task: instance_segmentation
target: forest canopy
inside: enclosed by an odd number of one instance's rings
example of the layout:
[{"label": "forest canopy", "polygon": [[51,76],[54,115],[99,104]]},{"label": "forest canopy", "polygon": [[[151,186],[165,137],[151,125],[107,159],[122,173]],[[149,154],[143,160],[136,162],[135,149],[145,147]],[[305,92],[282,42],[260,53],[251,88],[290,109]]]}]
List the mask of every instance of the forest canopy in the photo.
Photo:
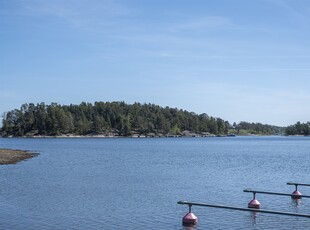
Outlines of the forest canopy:
[{"label": "forest canopy", "polygon": [[205,113],[199,114],[180,109],[167,107],[163,107],[153,104],[139,104],[141,103],[127,104],[124,102],[95,102],[94,104],[83,102],[78,105],[61,105],[56,103],[46,104],[42,102],[37,104],[31,103],[23,104],[20,109],[15,109],[3,114],[2,125],[2,136],[34,136],[38,135],[51,136],[71,134],[74,135],[95,135],[97,134],[119,136],[148,135],[181,135],[185,133],[224,135],[231,133],[237,134],[242,133],[260,134],[264,135],[279,134],[284,131],[283,128],[275,126],[243,122],[231,124],[223,119],[210,116]]},{"label": "forest canopy", "polygon": [[288,135],[298,135],[309,136],[310,134],[310,122],[304,123],[302,123],[298,121],[296,124],[288,126],[285,131],[285,134]]}]

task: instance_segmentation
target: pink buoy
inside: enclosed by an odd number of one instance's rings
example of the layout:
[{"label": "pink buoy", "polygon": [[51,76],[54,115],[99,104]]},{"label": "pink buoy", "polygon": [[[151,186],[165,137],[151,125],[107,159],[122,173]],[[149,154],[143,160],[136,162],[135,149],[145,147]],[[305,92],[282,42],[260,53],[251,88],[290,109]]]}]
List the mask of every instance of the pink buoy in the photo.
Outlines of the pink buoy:
[{"label": "pink buoy", "polygon": [[198,218],[192,213],[190,212],[186,214],[183,218],[182,222],[184,226],[189,226],[196,225],[198,222]]},{"label": "pink buoy", "polygon": [[254,199],[252,199],[248,204],[248,208],[251,208],[260,209],[261,204],[260,203],[258,200]]},{"label": "pink buoy", "polygon": [[295,190],[292,194],[292,199],[301,199],[302,198],[301,195],[302,195],[298,190],[298,184],[295,184]]},{"label": "pink buoy", "polygon": [[302,194],[297,190],[295,190],[292,194],[292,199],[301,199],[302,197],[301,196]]}]

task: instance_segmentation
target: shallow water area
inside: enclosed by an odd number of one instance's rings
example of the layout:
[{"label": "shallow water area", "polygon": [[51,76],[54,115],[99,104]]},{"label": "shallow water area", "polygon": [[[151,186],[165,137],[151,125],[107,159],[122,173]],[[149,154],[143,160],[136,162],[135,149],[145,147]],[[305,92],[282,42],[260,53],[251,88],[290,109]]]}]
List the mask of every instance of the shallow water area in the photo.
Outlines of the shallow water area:
[{"label": "shallow water area", "polygon": [[[243,189],[250,188],[258,190],[292,193],[295,187],[286,185],[290,181],[309,183],[310,137],[224,137],[222,138],[55,138],[32,139],[28,138],[0,138],[0,148],[22,149],[40,153],[39,156],[17,164],[0,166],[0,229],[151,229],[189,229],[182,226],[182,218],[188,210],[188,206],[176,204],[180,200],[245,207],[252,198],[251,194],[243,192]],[[310,229],[310,222],[309,218],[292,217],[259,213],[243,212],[193,206],[192,210],[199,219],[198,225],[193,229]],[[291,212],[310,213],[310,199],[303,198],[298,205],[289,197],[257,194],[257,198],[261,203],[263,209]],[[310,187],[300,187],[299,190],[306,195],[310,195]]]}]

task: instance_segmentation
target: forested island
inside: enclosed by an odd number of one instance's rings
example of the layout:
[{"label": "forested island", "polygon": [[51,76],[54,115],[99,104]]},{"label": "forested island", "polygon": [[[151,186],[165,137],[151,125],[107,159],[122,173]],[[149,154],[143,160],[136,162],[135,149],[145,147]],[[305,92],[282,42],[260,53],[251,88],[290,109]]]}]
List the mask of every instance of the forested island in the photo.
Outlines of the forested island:
[{"label": "forested island", "polygon": [[163,107],[153,104],[139,104],[141,103],[128,104],[124,102],[95,102],[94,104],[83,102],[78,105],[61,105],[56,103],[46,104],[42,102],[37,104],[31,103],[24,104],[18,109],[6,112],[2,118],[2,127],[0,133],[2,137],[29,137],[52,136],[91,136],[114,137],[141,137],[186,136],[210,136],[237,135],[247,135],[251,134],[260,135],[281,135],[285,133],[285,128],[281,127],[256,123],[243,122],[231,124],[223,119],[210,116],[206,113],[198,114],[177,108]]},{"label": "forested island", "polygon": [[296,135],[309,136],[310,134],[310,122],[303,123],[299,122],[296,123],[296,124],[289,126],[286,128],[285,133],[287,135]]}]

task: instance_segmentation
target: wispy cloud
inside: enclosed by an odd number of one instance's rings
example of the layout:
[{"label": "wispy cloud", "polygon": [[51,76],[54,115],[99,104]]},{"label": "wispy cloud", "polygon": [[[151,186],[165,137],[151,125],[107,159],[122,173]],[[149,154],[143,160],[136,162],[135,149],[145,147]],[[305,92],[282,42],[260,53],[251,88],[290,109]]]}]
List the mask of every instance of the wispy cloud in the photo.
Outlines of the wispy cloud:
[{"label": "wispy cloud", "polygon": [[180,22],[172,27],[171,31],[185,30],[188,31],[188,30],[193,31],[198,31],[217,28],[215,29],[217,29],[225,27],[232,26],[233,24],[231,19],[226,17],[213,16],[210,16],[206,17],[188,19],[187,21]]},{"label": "wispy cloud", "polygon": [[[291,5],[286,1],[284,0],[265,0],[267,1],[277,6],[278,6],[283,9],[290,13],[291,15],[299,19],[304,19],[305,17],[301,12],[297,10]],[[290,1],[293,2],[295,5],[296,3],[296,1]]]},{"label": "wispy cloud", "polygon": [[239,68],[233,69],[229,68],[229,69],[222,68],[220,69],[207,69],[204,71],[209,72],[277,72],[298,71],[310,71],[310,68],[255,68],[251,69],[241,68],[237,69]]},{"label": "wispy cloud", "polygon": [[218,55],[188,54],[179,52],[159,51],[157,52],[149,52],[148,55],[151,56],[155,56],[169,58],[187,58],[208,59],[228,59],[232,60],[245,59],[264,59],[262,60],[269,59],[310,59],[310,54],[308,55]]},{"label": "wispy cloud", "polygon": [[124,6],[119,4],[112,0],[68,0],[64,1],[60,0],[47,0],[43,1],[39,0],[29,0],[27,1],[21,1],[20,3],[22,12],[27,13],[30,15],[35,16],[54,17],[64,21],[74,26],[79,27],[86,28],[90,26],[97,26],[104,22],[104,19],[108,19],[112,17],[125,15],[130,11]]}]

